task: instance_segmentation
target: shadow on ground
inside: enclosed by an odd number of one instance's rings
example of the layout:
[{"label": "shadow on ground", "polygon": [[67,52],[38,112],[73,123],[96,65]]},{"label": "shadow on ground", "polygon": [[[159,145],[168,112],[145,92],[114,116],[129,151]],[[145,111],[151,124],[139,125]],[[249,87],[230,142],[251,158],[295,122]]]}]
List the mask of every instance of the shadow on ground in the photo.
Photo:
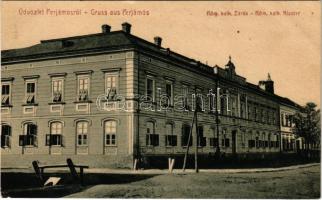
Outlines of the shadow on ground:
[{"label": "shadow on ground", "polygon": [[149,174],[111,174],[93,173],[84,175],[84,184],[82,185],[75,183],[71,178],[69,173],[47,173],[45,177],[60,177],[62,178],[58,185],[46,187],[42,187],[34,173],[3,172],[1,175],[1,191],[2,197],[39,197],[56,198],[61,197],[75,193],[80,192],[93,186],[93,185],[104,184],[106,185],[111,184],[125,184],[129,183],[143,180],[151,178],[157,175]]}]

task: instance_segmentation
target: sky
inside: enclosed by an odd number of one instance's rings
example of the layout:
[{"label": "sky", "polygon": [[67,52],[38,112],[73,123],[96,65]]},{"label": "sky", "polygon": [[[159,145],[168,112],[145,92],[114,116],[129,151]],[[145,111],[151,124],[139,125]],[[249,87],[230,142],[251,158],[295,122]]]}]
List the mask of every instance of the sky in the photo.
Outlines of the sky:
[{"label": "sky", "polygon": [[[1,18],[1,49],[7,49],[27,47],[38,43],[42,40],[96,33],[101,32],[101,24],[108,24],[112,27],[112,31],[121,29],[121,24],[126,21],[133,25],[131,33],[152,42],[155,36],[163,37],[162,46],[176,52],[210,65],[211,66],[218,65],[222,67],[227,63],[230,54],[236,67],[236,72],[247,79],[247,81],[255,84],[267,78],[269,72],[275,84],[275,93],[282,96],[287,97],[302,105],[308,102],[315,102],[320,108],[320,55],[321,23],[320,2],[295,2],[291,1],[267,2],[226,1],[222,2],[205,1],[197,2],[188,1],[164,2],[138,2],[128,1],[116,2],[112,1],[108,2],[98,1],[93,2],[83,1],[61,2],[63,1],[45,2],[38,1],[30,2],[19,1],[15,2],[6,1],[1,3],[2,7]],[[54,15],[51,11],[62,10],[80,10],[82,15]],[[24,14],[34,10],[42,11],[42,14],[34,15]],[[98,13],[105,13],[108,15],[98,15]],[[281,15],[276,15],[277,11]]]}]

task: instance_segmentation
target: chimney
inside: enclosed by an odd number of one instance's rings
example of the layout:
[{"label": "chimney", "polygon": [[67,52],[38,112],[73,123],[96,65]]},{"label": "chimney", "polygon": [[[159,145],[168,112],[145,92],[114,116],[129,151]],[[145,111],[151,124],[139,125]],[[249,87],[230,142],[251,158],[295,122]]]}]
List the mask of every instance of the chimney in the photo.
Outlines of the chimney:
[{"label": "chimney", "polygon": [[161,47],[162,39],[163,38],[157,36],[155,37],[154,38],[154,44],[158,46],[159,47]]},{"label": "chimney", "polygon": [[122,30],[126,33],[130,34],[131,30],[131,24],[130,24],[126,22],[125,22],[123,23],[122,24]]},{"label": "chimney", "polygon": [[109,33],[111,29],[111,26],[107,25],[108,24],[104,24],[100,27],[102,28],[102,33]]}]

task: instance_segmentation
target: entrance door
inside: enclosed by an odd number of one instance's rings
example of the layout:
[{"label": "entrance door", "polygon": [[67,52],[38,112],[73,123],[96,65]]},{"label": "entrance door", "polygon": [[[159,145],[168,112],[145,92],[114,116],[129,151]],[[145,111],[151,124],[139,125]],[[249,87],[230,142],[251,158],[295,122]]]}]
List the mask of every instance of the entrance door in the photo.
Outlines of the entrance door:
[{"label": "entrance door", "polygon": [[233,130],[232,133],[232,154],[236,154],[236,135],[237,131],[235,130]]}]

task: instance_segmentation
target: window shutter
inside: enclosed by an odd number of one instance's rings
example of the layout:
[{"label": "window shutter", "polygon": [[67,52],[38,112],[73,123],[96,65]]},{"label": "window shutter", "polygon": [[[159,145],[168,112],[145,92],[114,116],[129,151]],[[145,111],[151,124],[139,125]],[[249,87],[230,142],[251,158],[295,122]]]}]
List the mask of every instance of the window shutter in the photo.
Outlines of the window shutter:
[{"label": "window shutter", "polygon": [[34,137],[34,145],[32,146],[38,147],[38,142],[36,134]]},{"label": "window shutter", "polygon": [[[1,147],[2,149],[5,145],[5,136],[3,135],[1,135]],[[3,133],[2,132],[2,134],[3,134]]]},{"label": "window shutter", "polygon": [[65,142],[64,144],[65,141],[62,134],[61,136],[60,134],[60,143],[62,147],[65,147]]},{"label": "window shutter", "polygon": [[146,145],[149,145],[149,134],[146,134]]},{"label": "window shutter", "polygon": [[19,135],[19,146],[24,146],[25,142],[25,136],[23,135]]},{"label": "window shutter", "polygon": [[46,134],[45,146],[50,146],[51,142],[51,135],[50,134]]},{"label": "window shutter", "polygon": [[7,145],[10,149],[11,147],[11,137],[8,137]]}]

